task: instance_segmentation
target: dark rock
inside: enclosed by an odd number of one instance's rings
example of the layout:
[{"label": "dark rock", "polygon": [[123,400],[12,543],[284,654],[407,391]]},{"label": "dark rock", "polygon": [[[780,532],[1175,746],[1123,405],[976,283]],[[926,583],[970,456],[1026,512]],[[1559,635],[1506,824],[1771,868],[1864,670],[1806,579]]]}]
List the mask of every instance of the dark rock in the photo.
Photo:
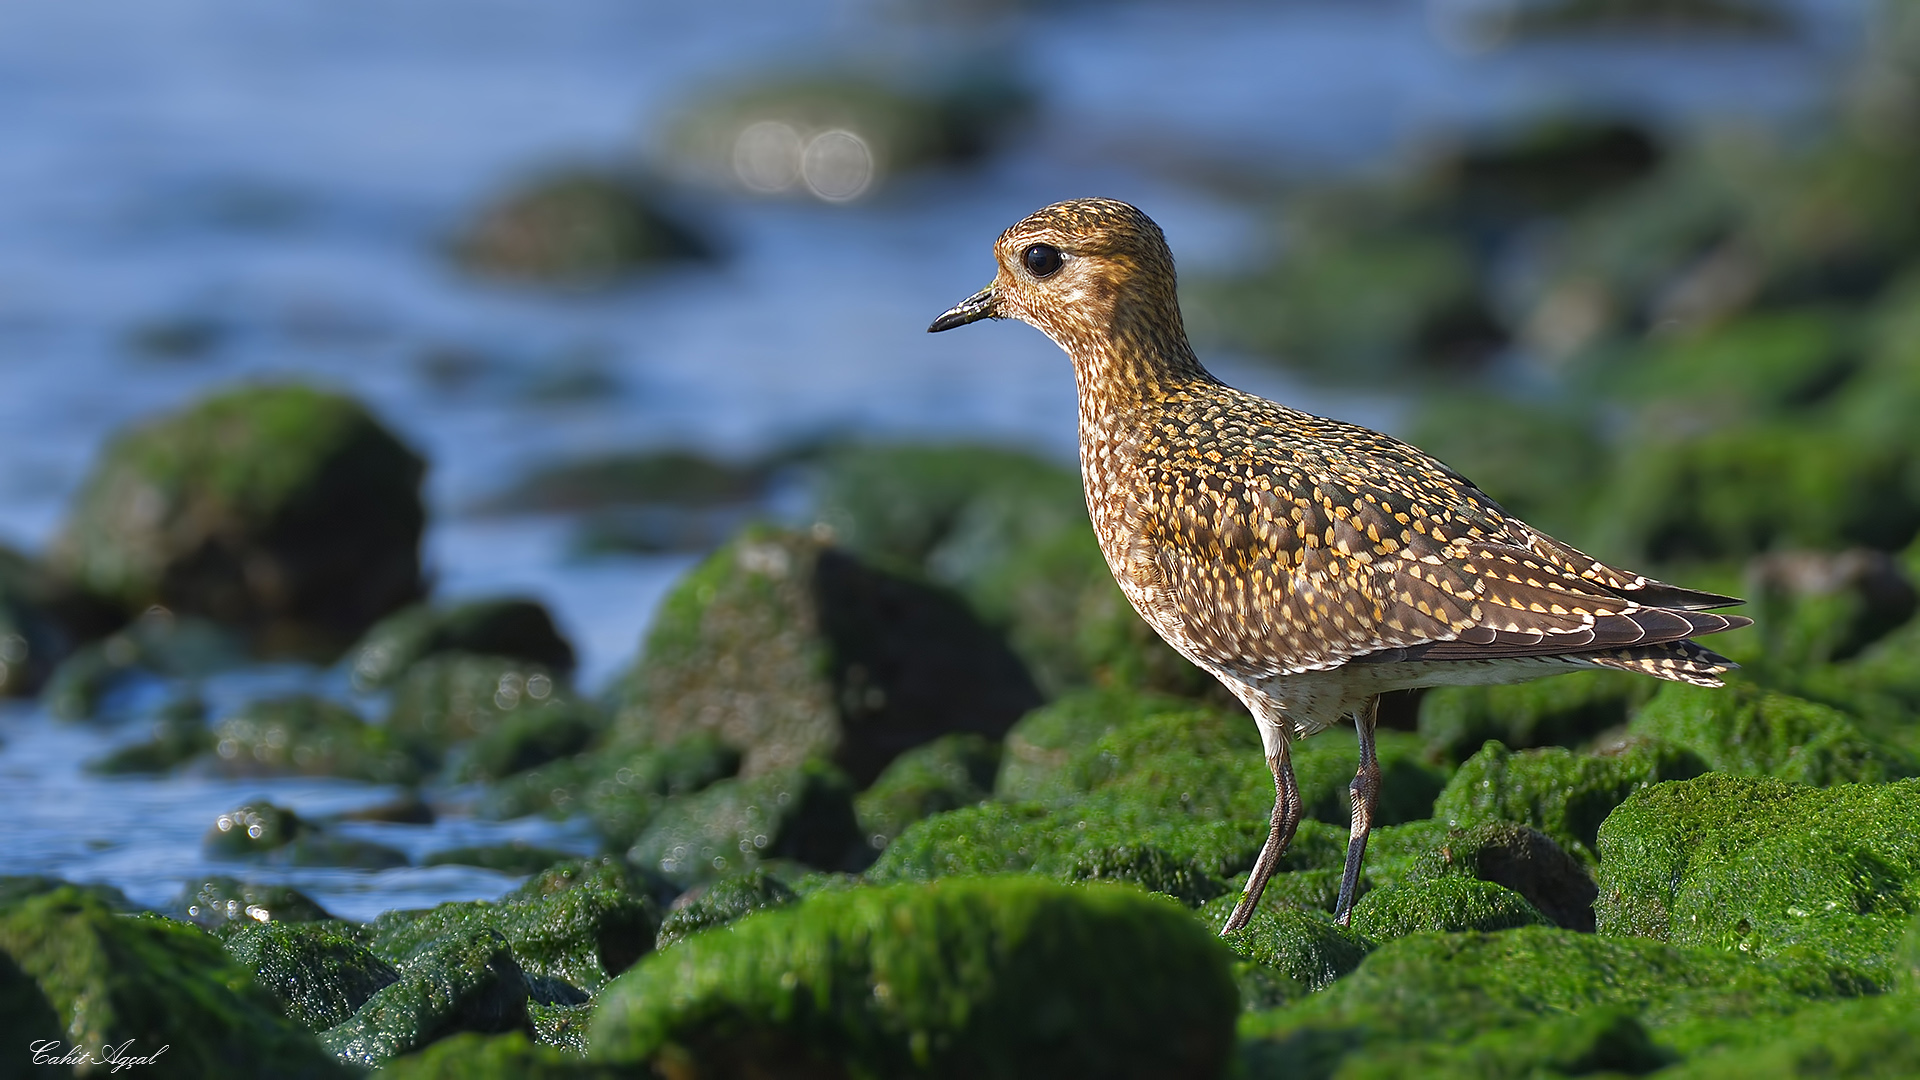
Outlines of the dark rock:
[{"label": "dark rock", "polygon": [[820,869],[859,868],[871,849],[862,841],[853,810],[851,786],[837,769],[818,763],[753,777],[718,781],[697,793],[666,802],[627,854],[635,865],[652,868],[674,880],[691,882],[749,869],[770,858],[790,858]]},{"label": "dark rock", "polygon": [[712,258],[712,245],[676,213],[667,210],[654,189],[635,178],[592,168],[554,172],[525,181],[480,210],[453,243],[453,255],[464,268],[494,277],[563,284],[601,284],[659,263]]},{"label": "dark rock", "polygon": [[285,809],[260,800],[220,815],[202,842],[206,853],[217,858],[260,859],[275,865],[308,866],[348,866],[366,869],[380,869],[408,865],[406,854],[377,843],[337,836]]},{"label": "dark rock", "polygon": [[694,570],[664,601],[638,662],[616,693],[621,734],[634,741],[664,743],[696,731],[709,731],[745,752],[741,775],[751,778],[822,756],[845,769],[858,783],[870,782],[898,753],[949,732],[968,731],[995,739],[1040,699],[1020,660],[952,594],[891,573],[808,537],[755,530],[744,535]]},{"label": "dark rock", "polygon": [[976,803],[991,797],[1000,758],[1000,746],[974,734],[956,734],[942,737],[906,752],[889,764],[872,785],[855,799],[855,809],[862,833],[877,851],[912,822],[936,813]]},{"label": "dark rock", "polygon": [[398,969],[399,979],[373,994],[347,1020],[321,1034],[321,1042],[344,1063],[374,1069],[402,1054],[417,1050],[460,1030],[488,1033],[528,1029],[526,978],[504,939],[497,931],[481,929],[447,936],[428,945]]},{"label": "dark rock", "polygon": [[315,900],[291,886],[248,882],[226,876],[213,876],[188,885],[173,906],[179,916],[207,930],[218,933],[231,928],[241,928],[263,922],[311,922],[327,920],[332,918]]},{"label": "dark rock", "polygon": [[398,972],[331,924],[311,922],[292,924],[276,922],[244,926],[225,936],[225,949],[233,960],[254,972],[255,983],[275,999],[284,1015],[317,1033],[342,1023],[379,990],[399,980]]},{"label": "dark rock", "polygon": [[1461,873],[1517,892],[1561,928],[1591,933],[1595,928],[1594,903],[1598,891],[1585,866],[1539,830],[1523,825],[1499,823],[1478,826],[1468,830],[1449,830],[1444,842],[1431,853],[1429,866],[1438,875]]},{"label": "dark rock", "polygon": [[[28,1015],[50,1008],[56,1023],[30,1032],[34,1040],[56,1038],[87,1051],[126,1046],[123,1058],[153,1057],[140,1071],[153,1077],[257,1076],[330,1078],[344,1074],[308,1032],[281,1015],[271,998],[253,986],[247,972],[227,957],[217,939],[188,924],[151,916],[123,917],[79,890],[62,888],[0,908],[1,992],[27,1000]],[[23,973],[40,993],[36,999],[19,978]],[[16,1048],[24,1058],[26,1043]]]},{"label": "dark rock", "polygon": [[1012,877],[816,894],[798,905],[738,922],[729,932],[694,936],[641,965],[603,992],[590,1041],[594,1060],[628,1063],[673,1062],[700,1075],[751,1075],[760,1070],[828,1075],[847,1070],[883,1075],[992,1076],[1216,1077],[1232,1052],[1236,996],[1227,951],[1176,904],[1129,889],[1088,885],[1071,887]]},{"label": "dark rock", "polygon": [[88,771],[109,775],[133,773],[165,773],[214,750],[215,740],[206,723],[204,703],[196,697],[170,701],[159,709],[152,723],[153,734],[149,741],[121,747],[87,763]]},{"label": "dark rock", "polygon": [[409,791],[392,800],[335,815],[335,820],[346,821],[367,821],[402,824],[431,825],[437,818],[432,807],[416,792]]},{"label": "dark rock", "polygon": [[421,592],[418,547],[425,516],[418,491],[424,465],[358,403],[301,386],[255,386],[232,390],[116,436],[90,474],[52,552],[52,565],[81,586],[136,611],[155,604],[243,629],[264,649],[330,653]]},{"label": "dark rock", "polygon": [[74,625],[63,608],[73,604],[65,589],[38,565],[21,553],[0,545],[0,696],[25,697],[38,693],[57,665],[66,658],[94,626]]},{"label": "dark rock", "polygon": [[729,924],[757,911],[772,910],[797,902],[799,898],[789,886],[763,869],[757,868],[744,874],[723,878],[705,887],[698,887],[680,899],[661,924],[655,947],[662,950],[700,931]]},{"label": "dark rock", "polygon": [[446,865],[462,865],[479,867],[513,875],[535,874],[555,864],[576,857],[573,853],[538,847],[519,841],[506,844],[462,847],[433,852],[424,857],[421,862],[423,866]]},{"label": "dark rock", "polygon": [[498,513],[575,512],[613,507],[662,506],[693,508],[735,505],[759,500],[767,480],[768,467],[757,463],[735,464],[716,460],[684,449],[607,455],[549,465],[535,469],[480,505],[482,511]]},{"label": "dark rock", "polygon": [[1794,29],[1794,19],[1776,5],[1745,0],[1556,0],[1550,3],[1517,6],[1503,10],[1501,32],[1523,37],[1622,32],[1787,37]]},{"label": "dark rock", "polygon": [[380,621],[349,650],[345,658],[357,688],[374,689],[390,686],[400,679],[414,663],[430,655],[452,652],[488,655],[530,662],[562,675],[572,672],[575,658],[571,645],[560,635],[545,607],[536,601],[516,597],[472,601],[445,608],[416,605]]},{"label": "dark rock", "polygon": [[524,772],[492,786],[481,808],[484,815],[501,820],[541,811],[561,818],[584,810],[610,848],[629,848],[668,799],[698,791],[716,781],[737,775],[742,754],[708,733],[697,733],[660,747],[611,746]]},{"label": "dark rock", "polygon": [[209,759],[216,771],[228,776],[263,776],[286,775],[332,776],[384,783],[417,783],[434,761],[430,751],[409,744],[388,727],[369,724],[352,708],[316,696],[304,694],[250,702],[214,724],[210,733],[213,753]]}]

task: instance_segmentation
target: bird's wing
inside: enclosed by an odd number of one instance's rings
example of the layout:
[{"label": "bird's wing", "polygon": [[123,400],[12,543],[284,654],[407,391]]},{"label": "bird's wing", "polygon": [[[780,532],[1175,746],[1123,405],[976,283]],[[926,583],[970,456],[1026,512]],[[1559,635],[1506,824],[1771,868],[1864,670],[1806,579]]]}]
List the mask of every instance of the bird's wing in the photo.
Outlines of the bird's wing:
[{"label": "bird's wing", "polygon": [[[1229,670],[1260,678],[1325,669],[1353,660],[1464,660],[1594,651],[1656,644],[1745,625],[1747,619],[1689,610],[1738,601],[1679,589],[1613,569],[1510,518],[1471,483],[1404,444],[1367,431],[1377,442],[1368,448],[1349,440],[1338,459],[1307,459],[1266,451],[1216,462],[1174,458],[1146,472],[1139,525],[1152,541],[1161,603],[1197,654]],[[1367,450],[1391,455],[1392,460],[1364,460]]]}]

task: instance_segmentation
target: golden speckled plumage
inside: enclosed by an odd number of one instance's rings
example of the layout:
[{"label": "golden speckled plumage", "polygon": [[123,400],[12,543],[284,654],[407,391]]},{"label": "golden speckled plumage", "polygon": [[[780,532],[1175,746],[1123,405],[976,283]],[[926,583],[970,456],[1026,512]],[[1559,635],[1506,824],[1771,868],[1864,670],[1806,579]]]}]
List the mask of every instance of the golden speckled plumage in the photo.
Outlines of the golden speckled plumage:
[{"label": "golden speckled plumage", "polygon": [[1710,686],[1732,665],[1686,638],[1745,625],[1749,620],[1705,611],[1738,600],[1677,588],[1605,565],[1511,517],[1467,479],[1410,445],[1362,427],[1304,413],[1228,387],[1205,371],[1189,346],[1180,318],[1172,258],[1158,227],[1136,208],[1110,199],[1080,199],[1044,208],[1008,229],[995,244],[1001,270],[994,284],[935,321],[935,331],[988,317],[1019,317],[1047,333],[1072,357],[1078,385],[1081,459],[1090,516],[1112,573],[1135,608],[1170,644],[1233,690],[1259,721],[1277,788],[1273,833],[1228,929],[1243,925],[1299,818],[1287,744],[1353,715],[1362,738],[1361,768],[1354,785],[1355,832],[1339,913],[1349,913],[1378,781],[1370,731],[1379,693],[1413,686],[1514,682],[1581,667],[1613,667]]}]

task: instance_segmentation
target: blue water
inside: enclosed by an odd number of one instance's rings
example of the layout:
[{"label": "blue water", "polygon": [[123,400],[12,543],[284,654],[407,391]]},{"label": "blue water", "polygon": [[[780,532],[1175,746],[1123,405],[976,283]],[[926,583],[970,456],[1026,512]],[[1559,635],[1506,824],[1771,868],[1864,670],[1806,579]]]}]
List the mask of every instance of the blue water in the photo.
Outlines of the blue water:
[{"label": "blue water", "polygon": [[[681,445],[737,457],[828,434],[996,441],[1070,459],[1075,411],[1068,367],[1035,331],[1009,323],[929,338],[929,318],[988,279],[990,239],[1015,218],[1052,199],[1099,192],[1133,200],[1160,220],[1185,270],[1231,268],[1266,251],[1265,208],[1223,194],[1222,174],[1325,177],[1386,168],[1462,131],[1555,109],[1595,106],[1641,114],[1661,125],[1803,122],[1831,89],[1858,37],[1865,0],[1804,4],[1809,32],[1793,43],[1602,41],[1477,51],[1452,43],[1451,2],[1010,4],[755,0],[699,5],[607,0],[414,0],[406,5],[228,0],[11,0],[0,7],[0,543],[43,547],[100,444],[117,427],[239,378],[299,376],[360,394],[432,462],[427,559],[442,597],[518,591],[545,599],[581,651],[583,683],[595,687],[632,658],[652,608],[692,556],[577,558],[564,517],[482,517],[472,507],[534,464],[614,449]],[[930,68],[972,60],[998,63],[1032,84],[1039,113],[999,154],[969,170],[901,178],[851,206],[694,192],[689,205],[725,243],[726,260],[594,293],[559,294],[480,284],[449,269],[438,250],[469,212],[517,176],[559,161],[645,162],[676,105],[705,85],[791,67]],[[0,708],[0,873],[50,873],[115,884],[143,903],[163,904],[190,876],[224,868],[201,857],[198,840],[218,812],[259,794],[314,816],[382,801],[394,792],[352,782],[90,778],[79,764],[144,731],[54,723],[30,704]],[[297,884],[346,916],[503,892],[513,880],[484,870],[253,871]],[[436,826],[344,826],[414,853],[505,837],[586,850],[591,838],[568,824],[474,822],[452,791]],[[1304,386],[1274,370],[1223,356],[1214,365],[1232,381],[1293,403],[1391,428],[1395,402]],[[140,328],[185,320],[215,328],[215,345],[202,356],[158,359],[128,345]],[[263,687],[331,686],[327,672],[242,672],[215,690],[242,697]],[[450,349],[477,358],[467,378],[438,379],[423,358]]]}]

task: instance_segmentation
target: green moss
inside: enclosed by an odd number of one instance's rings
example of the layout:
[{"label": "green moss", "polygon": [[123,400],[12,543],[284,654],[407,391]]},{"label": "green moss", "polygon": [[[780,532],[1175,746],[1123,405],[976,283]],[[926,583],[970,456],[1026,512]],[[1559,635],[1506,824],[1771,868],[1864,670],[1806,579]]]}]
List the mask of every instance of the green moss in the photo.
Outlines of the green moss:
[{"label": "green moss", "polygon": [[446,865],[461,865],[482,867],[506,874],[519,875],[536,873],[574,856],[567,852],[543,848],[517,841],[506,844],[454,848],[428,854],[421,862],[423,866]]},{"label": "green moss", "polygon": [[1803,946],[1889,981],[1894,977],[1896,948],[1920,902],[1920,780],[1811,789],[1769,779],[1711,774],[1688,781],[1654,786],[1626,800],[1601,829],[1597,920],[1601,934],[1632,934],[1759,955],[1777,955]]},{"label": "green moss", "polygon": [[1061,877],[1069,882],[1100,880],[1131,883],[1149,891],[1168,896],[1190,907],[1197,907],[1227,891],[1226,885],[1197,858],[1177,859],[1161,849],[1145,845],[1119,845],[1102,849],[1080,852]]},{"label": "green moss", "polygon": [[378,1068],[397,1056],[425,1047],[436,1040],[459,1031],[498,1032],[529,1029],[526,979],[504,938],[497,931],[481,929],[446,936],[432,942],[399,967],[399,979],[373,994],[349,1019],[321,1034],[321,1042],[346,1064]]},{"label": "green moss", "polygon": [[1418,1042],[1407,1045],[1371,1047],[1344,1060],[1339,1071],[1340,1077],[1380,1080],[1409,1076],[1447,1080],[1519,1080],[1536,1077],[1645,1075],[1672,1062],[1675,1055],[1655,1044],[1646,1029],[1628,1009],[1598,1008],[1570,1016],[1552,1016],[1479,1034],[1459,1043]]},{"label": "green moss", "polygon": [[693,937],[642,965],[603,993],[592,1035],[592,1056],[605,1062],[684,1061],[716,1075],[738,1074],[759,1065],[838,1064],[848,1075],[1212,1077],[1227,1063],[1236,1002],[1227,951],[1177,905],[1128,889],[1094,886],[1065,887],[1022,877],[819,893],[800,905],[743,920],[728,933]]},{"label": "green moss", "polygon": [[500,598],[471,601],[443,609],[417,604],[380,621],[349,649],[343,662],[349,667],[356,688],[368,690],[393,686],[417,660],[442,652],[456,652],[518,659],[564,675],[572,670],[575,658],[571,645],[561,636],[545,607],[536,601],[518,598]]},{"label": "green moss", "polygon": [[[1264,901],[1245,928],[1222,939],[1240,958],[1278,971],[1305,991],[1321,991],[1357,967],[1376,944],[1357,931],[1338,925],[1324,912],[1266,905]],[[1239,897],[1235,894],[1220,897],[1204,905],[1199,913],[1204,923],[1216,930],[1223,928]]]},{"label": "green moss", "polygon": [[731,870],[750,869],[767,858],[789,857],[822,869],[837,869],[863,862],[867,845],[861,841],[852,803],[852,793],[845,776],[831,766],[813,763],[751,779],[725,780],[665,804],[627,854],[635,864],[656,869],[673,879],[691,882],[724,875]]},{"label": "green moss", "polygon": [[496,277],[565,284],[600,284],[658,262],[710,257],[711,247],[698,233],[663,206],[654,190],[632,178],[587,169],[551,173],[524,182],[481,210],[453,243],[452,254],[468,269]]},{"label": "green moss", "polygon": [[327,923],[257,923],[237,929],[225,937],[225,949],[232,959],[253,972],[256,983],[277,1001],[283,1014],[314,1032],[322,1031],[345,1021],[378,990],[398,980],[398,972],[357,942]]},{"label": "green moss", "polygon": [[592,993],[652,949],[661,920],[660,908],[647,890],[648,882],[616,859],[604,858],[565,863],[549,869],[522,886],[492,910],[494,922],[506,936],[520,965],[530,974],[558,979]]},{"label": "green moss", "polygon": [[279,865],[308,866],[350,866],[368,869],[381,869],[409,864],[405,853],[378,843],[334,835],[287,809],[258,801],[220,815],[203,839],[203,849],[212,857],[262,860]]},{"label": "green moss", "polygon": [[662,747],[627,753],[609,750],[592,758],[593,779],[583,784],[581,802],[600,835],[610,845],[623,848],[631,845],[670,799],[692,794],[737,774],[742,758],[741,752],[708,733],[694,733]]},{"label": "green moss", "polygon": [[1521,895],[1557,926],[1590,933],[1595,925],[1593,906],[1597,890],[1587,867],[1536,828],[1510,823],[1489,823],[1466,829],[1451,828],[1433,840],[1432,846],[1415,854],[1409,867],[1402,871],[1402,881],[1460,874],[1502,886]]},{"label": "green moss", "polygon": [[1352,921],[1354,929],[1373,941],[1385,941],[1422,931],[1499,931],[1524,926],[1547,926],[1553,923],[1521,895],[1494,883],[1457,875],[1447,875],[1411,883],[1380,887],[1367,892],[1355,905]]},{"label": "green moss", "polygon": [[282,775],[335,776],[376,782],[409,784],[418,782],[435,761],[432,752],[395,736],[388,728],[366,723],[353,709],[310,694],[252,701],[212,725],[213,764],[227,775]]},{"label": "green moss", "polygon": [[1575,747],[1606,731],[1624,726],[1635,709],[1653,695],[1659,683],[1627,672],[1580,671],[1531,682],[1511,685],[1436,687],[1421,698],[1419,732],[1430,744],[1450,761],[1463,761],[1491,739],[1515,750],[1554,745]]},{"label": "green moss", "polygon": [[1006,733],[995,789],[997,796],[1014,802],[1041,798],[1052,776],[1069,763],[1076,753],[1104,736],[1135,721],[1189,709],[1192,704],[1166,695],[1112,687],[1071,692],[1027,714]]},{"label": "green moss", "polygon": [[421,1051],[393,1059],[380,1073],[382,1080],[612,1080],[633,1075],[623,1067],[585,1062],[566,1050],[534,1041],[518,1031],[492,1035],[464,1032],[444,1038]]},{"label": "green moss", "polygon": [[676,908],[661,922],[655,948],[664,948],[702,930],[729,924],[751,913],[783,907],[799,900],[794,890],[761,868],[747,873],[723,878],[702,890],[689,902]]},{"label": "green moss", "polygon": [[583,707],[550,669],[519,659],[444,652],[414,662],[395,687],[386,726],[399,738],[434,752],[443,752],[451,745],[488,734],[512,717],[552,710],[572,711]]},{"label": "green moss", "polygon": [[982,801],[990,796],[1000,758],[1000,746],[972,733],[945,736],[898,756],[854,802],[861,832],[876,850],[881,848],[907,826],[929,815]]},{"label": "green moss", "polygon": [[[1744,1080],[1751,1077],[1796,1078],[1898,1078],[1920,1074],[1920,1028],[1913,1021],[1920,1004],[1912,995],[1887,995],[1812,1005],[1783,1023],[1753,1025],[1737,1046],[1705,1049],[1698,1056],[1661,1076],[1684,1080]],[[1716,1026],[1715,1033],[1724,1036],[1724,1029]]]},{"label": "green moss", "polygon": [[[1285,1008],[1246,1016],[1239,1024],[1249,1076],[1328,1077],[1350,1064],[1357,1068],[1381,1053],[1381,1060],[1407,1062],[1507,1030],[1515,1036],[1509,1046],[1524,1047],[1532,1024],[1604,1010],[1625,1010],[1661,1041],[1684,1055],[1704,1048],[1686,1036],[1698,1019],[1776,1021],[1820,999],[1844,998],[1871,992],[1872,982],[1855,971],[1802,955],[1761,960],[1711,949],[1689,949],[1647,940],[1607,938],[1536,926],[1491,933],[1415,934],[1381,945],[1354,971],[1323,992]],[[1536,1043],[1543,1067],[1568,1047],[1568,1043]],[[1488,1075],[1534,1075],[1530,1071],[1494,1072]],[[1620,1032],[1629,1047],[1637,1041],[1631,1032]]]},{"label": "green moss", "polygon": [[215,932],[231,927],[242,927],[264,922],[306,923],[330,919],[330,915],[313,899],[291,886],[248,882],[225,876],[213,876],[188,884],[175,904],[175,909],[189,921]]},{"label": "green moss", "polygon": [[461,751],[454,775],[464,779],[496,780],[580,753],[598,740],[606,726],[606,717],[596,708],[584,702],[565,702],[555,707],[511,711]]},{"label": "green moss", "polygon": [[1633,733],[1659,739],[1694,752],[1716,772],[1770,776],[1796,783],[1818,785],[1859,782],[1881,782],[1920,773],[1920,764],[1899,749],[1867,737],[1846,714],[1824,705],[1743,683],[1717,690],[1668,683],[1636,716],[1630,728]]},{"label": "green moss", "polygon": [[[126,1054],[142,1057],[166,1049],[146,1071],[155,1076],[271,1075],[293,1077],[333,1077],[340,1071],[308,1032],[279,1014],[272,1001],[256,987],[247,972],[224,954],[217,939],[190,925],[156,917],[115,916],[101,901],[76,889],[64,888],[31,897],[0,910],[0,954],[10,958],[10,966],[29,978],[58,1019],[53,1025],[31,1033],[35,1039],[54,1038],[91,1052],[132,1042]],[[33,1010],[36,1001],[17,977],[0,974],[0,983]]]},{"label": "green moss", "polygon": [[1707,768],[1697,756],[1681,748],[1647,740],[1636,740],[1598,752],[1578,754],[1555,746],[1516,753],[1493,741],[1461,765],[1433,806],[1433,817],[1456,827],[1503,821],[1530,825],[1547,834],[1570,853],[1591,861],[1598,829],[1609,813],[1635,790],[1658,781],[1695,776]]}]

